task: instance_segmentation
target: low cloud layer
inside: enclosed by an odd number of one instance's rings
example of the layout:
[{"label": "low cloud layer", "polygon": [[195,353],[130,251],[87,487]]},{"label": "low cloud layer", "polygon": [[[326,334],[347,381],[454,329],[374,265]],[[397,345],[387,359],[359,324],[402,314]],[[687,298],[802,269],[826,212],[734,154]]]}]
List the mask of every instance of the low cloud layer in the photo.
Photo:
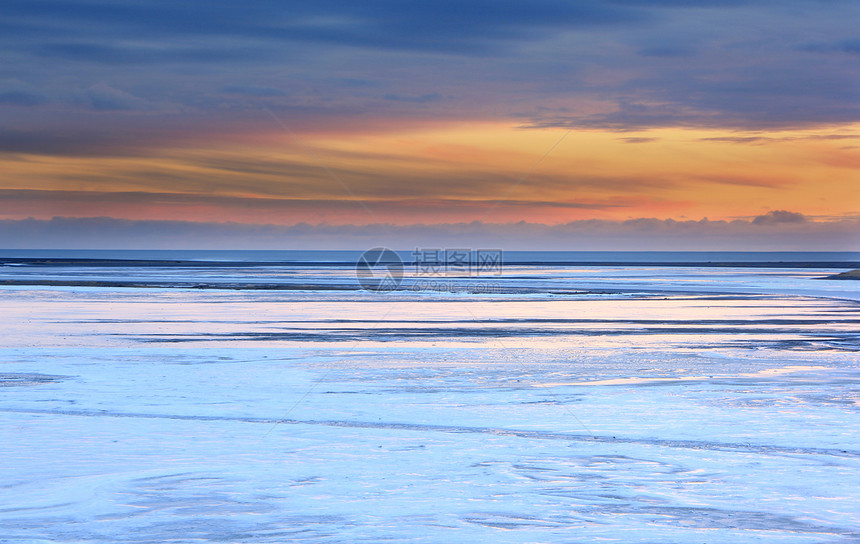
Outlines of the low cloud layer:
[{"label": "low cloud layer", "polygon": [[752,222],[755,225],[766,225],[802,223],[806,221],[806,217],[800,213],[783,210],[775,210],[762,215],[755,217]]},{"label": "low cloud layer", "polygon": [[[289,226],[173,221],[135,221],[106,218],[56,218],[49,220],[0,220],[0,247],[7,249],[29,248],[72,249],[340,249],[361,250],[377,246],[407,249],[418,247],[495,247],[511,250],[641,250],[860,251],[860,218],[829,222],[790,220],[680,221],[643,218],[624,221],[585,220],[552,226],[526,222],[498,224],[482,222],[401,226],[383,224],[367,225],[320,225],[300,224]],[[775,212],[761,217],[787,217],[792,212]]]}]

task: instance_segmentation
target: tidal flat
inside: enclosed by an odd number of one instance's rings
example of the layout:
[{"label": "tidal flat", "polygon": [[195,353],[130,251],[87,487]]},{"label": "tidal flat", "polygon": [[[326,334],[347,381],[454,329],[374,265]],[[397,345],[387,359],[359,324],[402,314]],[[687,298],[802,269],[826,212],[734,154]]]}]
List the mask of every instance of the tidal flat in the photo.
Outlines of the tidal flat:
[{"label": "tidal flat", "polygon": [[[860,292],[853,282],[820,282],[827,269],[738,269],[544,266],[508,272],[497,292],[399,290],[387,293],[326,288],[349,283],[350,269],[280,269],[274,266],[239,273],[221,268],[172,271],[51,269],[51,279],[158,274],[158,281],[247,281],[251,276],[267,282],[291,274],[312,287],[294,290],[151,288],[19,285],[0,287],[4,337],[0,357],[0,542],[482,542],[855,542],[860,536],[860,392]],[[14,266],[5,279],[37,274]]]}]

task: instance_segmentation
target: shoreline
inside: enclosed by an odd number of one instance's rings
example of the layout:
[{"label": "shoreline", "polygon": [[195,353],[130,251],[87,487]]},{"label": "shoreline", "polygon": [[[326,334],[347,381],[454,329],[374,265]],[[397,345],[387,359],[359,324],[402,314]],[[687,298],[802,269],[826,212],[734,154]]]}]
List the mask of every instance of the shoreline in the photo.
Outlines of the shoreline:
[{"label": "shoreline", "polygon": [[833,280],[860,280],[860,269],[852,270],[816,279]]}]

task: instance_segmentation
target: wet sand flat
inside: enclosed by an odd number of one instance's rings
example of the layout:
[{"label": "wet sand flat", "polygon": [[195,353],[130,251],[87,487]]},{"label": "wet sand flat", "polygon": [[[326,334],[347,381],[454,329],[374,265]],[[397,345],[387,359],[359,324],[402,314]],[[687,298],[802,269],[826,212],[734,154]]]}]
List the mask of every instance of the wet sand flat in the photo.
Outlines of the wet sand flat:
[{"label": "wet sand flat", "polygon": [[860,405],[860,304],[850,299],[747,292],[668,292],[657,277],[652,292],[512,292],[489,294],[398,291],[386,294],[318,289],[295,291],[22,287],[0,288],[4,337],[0,363],[0,540],[11,542],[381,541],[428,542],[852,542],[859,538],[860,441],[856,432]]}]

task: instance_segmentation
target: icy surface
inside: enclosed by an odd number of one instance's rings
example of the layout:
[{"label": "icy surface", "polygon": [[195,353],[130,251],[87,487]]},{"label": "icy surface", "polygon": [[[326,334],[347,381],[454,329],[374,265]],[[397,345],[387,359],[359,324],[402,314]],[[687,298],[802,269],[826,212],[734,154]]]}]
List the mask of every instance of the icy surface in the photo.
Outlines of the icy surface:
[{"label": "icy surface", "polygon": [[[860,310],[855,283],[826,284],[810,279],[817,271],[656,270],[575,271],[543,269],[529,285],[545,287],[539,292],[492,294],[304,290],[285,292],[18,286],[0,288],[2,347],[0,356],[0,542],[439,542],[844,543],[860,541],[860,392]],[[619,293],[551,294],[552,288],[574,284],[625,288]],[[158,270],[159,278],[174,279],[184,272]]]}]

